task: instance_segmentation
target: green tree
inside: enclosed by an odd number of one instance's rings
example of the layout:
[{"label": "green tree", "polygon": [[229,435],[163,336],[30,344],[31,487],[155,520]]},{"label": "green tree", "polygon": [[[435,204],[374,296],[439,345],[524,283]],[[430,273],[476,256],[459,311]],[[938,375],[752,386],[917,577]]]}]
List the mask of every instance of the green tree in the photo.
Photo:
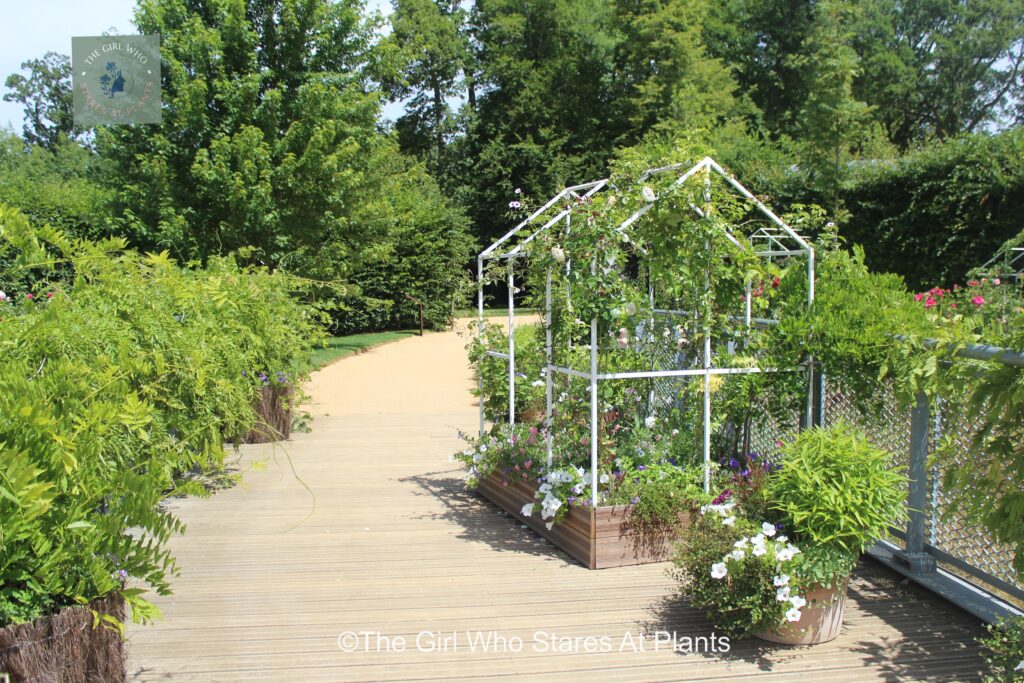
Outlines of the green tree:
[{"label": "green tree", "polygon": [[870,143],[875,139],[871,116],[873,108],[853,95],[854,80],[860,74],[859,57],[851,45],[853,34],[847,27],[850,9],[839,2],[826,2],[819,6],[817,19],[801,54],[794,61],[805,70],[808,96],[801,108],[798,127],[801,142],[799,149],[800,163],[815,188],[825,196],[834,214],[840,211],[840,187],[851,162],[866,150],[874,152]]},{"label": "green tree", "polygon": [[10,74],[4,84],[11,92],[4,94],[4,101],[21,103],[25,111],[23,130],[24,140],[30,145],[39,145],[52,149],[62,142],[77,138],[82,131],[73,124],[71,66],[69,57],[53,52],[47,52],[42,58],[29,60],[21,64],[21,69],[27,71],[28,75]]},{"label": "green tree", "polygon": [[397,56],[398,70],[386,81],[392,100],[406,99],[406,113],[396,124],[404,150],[415,152],[419,158],[426,160],[436,179],[444,178],[446,139],[455,132],[455,122],[448,100],[463,93],[464,84],[458,80],[468,60],[469,52],[466,37],[461,30],[465,15],[456,3],[431,0],[394,0],[394,11],[390,17],[392,31],[387,40],[387,47]]},{"label": "green tree", "polygon": [[932,0],[907,3],[896,0],[872,0],[855,4],[860,10],[850,27],[855,37],[852,44],[861,56],[862,74],[855,84],[855,96],[876,107],[874,117],[883,124],[891,141],[903,150],[930,137],[946,138],[965,132],[981,132],[987,127],[1010,124],[1014,101],[1019,102],[1024,82],[1024,0]]},{"label": "green tree", "polygon": [[[327,282],[359,283],[404,231],[423,226],[404,223],[403,202],[417,201],[439,214],[436,249],[447,256],[466,249],[465,227],[431,184],[422,167],[403,158],[394,139],[378,127],[381,93],[373,78],[381,72],[381,55],[374,46],[375,19],[365,19],[360,0],[212,0],[199,4],[182,0],[142,0],[135,19],[141,32],[162,35],[163,120],[160,125],[98,129],[97,147],[110,166],[107,181],[119,219],[134,244],[152,250],[167,249],[180,260],[205,260],[214,255],[237,252],[253,263],[286,270]],[[399,290],[373,294],[389,302],[386,314],[374,320],[377,326],[393,324],[411,306]],[[426,280],[423,295],[449,301],[454,284],[442,277]],[[342,312],[359,307],[359,286],[349,288]],[[418,254],[400,253],[399,258],[418,259]],[[446,323],[445,315],[431,322]]]},{"label": "green tree", "polygon": [[614,106],[621,129],[617,138],[620,143],[635,144],[646,131],[659,124],[690,130],[713,127],[738,109],[735,94],[737,86],[729,68],[720,60],[709,55],[704,44],[703,33],[709,3],[704,0],[632,0],[615,4],[616,54],[614,78],[615,96]]}]

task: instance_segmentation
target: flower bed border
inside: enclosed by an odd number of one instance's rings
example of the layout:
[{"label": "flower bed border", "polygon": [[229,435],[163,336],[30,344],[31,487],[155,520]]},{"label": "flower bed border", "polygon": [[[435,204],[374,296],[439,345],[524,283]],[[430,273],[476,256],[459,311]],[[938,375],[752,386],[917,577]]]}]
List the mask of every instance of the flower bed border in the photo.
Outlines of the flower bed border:
[{"label": "flower bed border", "polygon": [[241,443],[250,444],[266,443],[287,440],[290,436],[292,421],[291,399],[293,394],[293,386],[289,383],[265,386],[261,387],[253,406],[257,416],[257,423],[252,426],[250,430],[241,437]]},{"label": "flower bed border", "polygon": [[123,623],[126,618],[126,607],[121,594],[113,594],[83,606],[72,606],[31,622],[0,628],[0,674],[8,674],[12,681],[59,681],[63,683],[87,683],[93,681],[124,681],[126,676],[124,641],[118,631],[102,622],[94,627],[92,610],[115,617]]},{"label": "flower bed border", "polygon": [[492,474],[480,480],[477,490],[484,497],[580,562],[589,569],[600,569],[668,561],[671,557],[673,542],[679,533],[690,525],[694,512],[690,511],[679,515],[680,529],[650,529],[634,524],[631,520],[633,505],[600,506],[596,508],[570,507],[564,519],[549,529],[537,513],[526,518],[522,513],[523,505],[535,502],[536,487],[525,481],[509,481],[506,487],[499,476]]}]

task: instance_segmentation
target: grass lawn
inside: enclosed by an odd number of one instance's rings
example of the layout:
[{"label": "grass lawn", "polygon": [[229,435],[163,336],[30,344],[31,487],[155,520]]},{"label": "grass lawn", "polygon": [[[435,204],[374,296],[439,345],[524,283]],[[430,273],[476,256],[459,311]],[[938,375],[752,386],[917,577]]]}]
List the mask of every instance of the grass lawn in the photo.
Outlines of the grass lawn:
[{"label": "grass lawn", "polygon": [[400,330],[357,334],[345,336],[327,338],[325,347],[313,349],[310,355],[310,363],[313,369],[318,369],[338,359],[384,344],[418,334],[418,330]]}]

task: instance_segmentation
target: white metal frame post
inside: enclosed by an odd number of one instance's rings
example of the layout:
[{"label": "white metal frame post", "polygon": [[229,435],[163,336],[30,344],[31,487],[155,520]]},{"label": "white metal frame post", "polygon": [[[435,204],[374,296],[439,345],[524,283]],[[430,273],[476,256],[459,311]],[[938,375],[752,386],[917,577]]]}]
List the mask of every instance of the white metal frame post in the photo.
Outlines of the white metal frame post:
[{"label": "white metal frame post", "polygon": [[591,425],[590,435],[591,467],[591,503],[596,508],[598,504],[598,446],[599,434],[598,411],[598,326],[597,317],[591,320],[590,347],[590,371]]},{"label": "white metal frame post", "polygon": [[515,345],[514,335],[515,331],[514,310],[514,298],[515,284],[513,268],[514,260],[509,259],[508,290],[508,351],[509,385],[509,425],[514,427],[515,421]]},{"label": "white metal frame post", "polygon": [[544,319],[546,344],[545,351],[546,356],[545,371],[546,397],[545,421],[546,459],[549,468],[553,461],[553,441],[552,426],[553,404],[553,375],[552,371],[553,361],[553,344],[551,295],[552,285],[552,275],[550,265],[546,271],[545,306],[545,315]]}]

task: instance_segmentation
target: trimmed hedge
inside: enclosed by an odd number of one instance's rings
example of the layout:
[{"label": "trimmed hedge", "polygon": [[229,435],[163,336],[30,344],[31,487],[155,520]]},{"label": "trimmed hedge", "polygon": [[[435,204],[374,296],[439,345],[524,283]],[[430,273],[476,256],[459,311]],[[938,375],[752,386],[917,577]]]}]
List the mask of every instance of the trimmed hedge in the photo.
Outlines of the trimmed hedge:
[{"label": "trimmed hedge", "polygon": [[911,289],[922,290],[937,285],[963,284],[967,272],[988,260],[1005,241],[1024,229],[1024,130],[1018,129],[997,136],[979,135],[966,136],[927,147],[896,162],[883,162],[858,168],[842,193],[846,208],[853,214],[841,231],[849,243],[863,244],[869,269],[878,272],[891,272],[903,275]]}]

